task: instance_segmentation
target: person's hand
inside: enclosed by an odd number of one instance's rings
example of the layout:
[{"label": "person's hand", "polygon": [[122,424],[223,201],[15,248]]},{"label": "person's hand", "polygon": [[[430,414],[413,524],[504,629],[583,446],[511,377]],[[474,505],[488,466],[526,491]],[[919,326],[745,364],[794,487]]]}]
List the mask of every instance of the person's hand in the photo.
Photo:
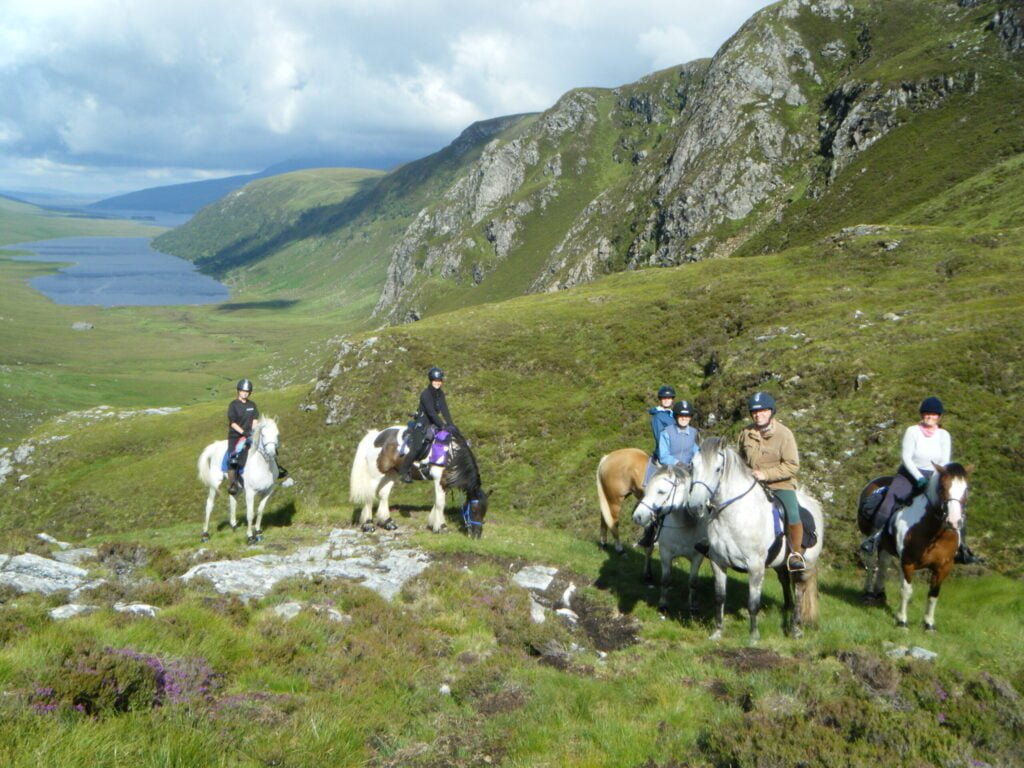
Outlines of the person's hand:
[{"label": "person's hand", "polygon": [[457,434],[461,434],[457,426],[453,424],[448,424],[447,427],[448,431]]},{"label": "person's hand", "polygon": [[755,479],[759,481],[764,482],[766,478],[765,474],[760,470],[752,470],[752,474]]},{"label": "person's hand", "polygon": [[245,439],[245,447],[247,448],[251,447],[252,443],[252,439],[251,436],[247,435]]},{"label": "person's hand", "polygon": [[927,487],[928,481],[927,477],[922,476],[922,477],[915,479],[915,486],[917,491],[923,491]]}]

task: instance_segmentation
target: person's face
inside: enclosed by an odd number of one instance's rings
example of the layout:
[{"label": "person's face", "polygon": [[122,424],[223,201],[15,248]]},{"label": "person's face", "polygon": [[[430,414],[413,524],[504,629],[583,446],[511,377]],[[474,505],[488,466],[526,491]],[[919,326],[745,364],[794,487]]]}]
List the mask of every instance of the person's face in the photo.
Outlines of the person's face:
[{"label": "person's face", "polygon": [[934,413],[926,413],[921,413],[921,419],[923,424],[930,427],[938,425],[941,418],[940,414]]},{"label": "person's face", "polygon": [[692,416],[688,415],[678,415],[676,418],[676,422],[680,428],[687,428],[692,420]]},{"label": "person's face", "polygon": [[437,389],[441,388],[443,384],[443,380],[432,380],[431,382],[431,386],[432,386],[436,389]]},{"label": "person's face", "polygon": [[243,402],[246,402],[250,396],[250,392],[245,390],[238,390],[238,399]]},{"label": "person's face", "polygon": [[671,407],[673,403],[673,397],[662,397],[659,401],[661,407],[667,409]]},{"label": "person's face", "polygon": [[755,425],[759,428],[766,427],[771,421],[773,415],[771,409],[759,409],[761,410],[752,411],[751,416]]}]

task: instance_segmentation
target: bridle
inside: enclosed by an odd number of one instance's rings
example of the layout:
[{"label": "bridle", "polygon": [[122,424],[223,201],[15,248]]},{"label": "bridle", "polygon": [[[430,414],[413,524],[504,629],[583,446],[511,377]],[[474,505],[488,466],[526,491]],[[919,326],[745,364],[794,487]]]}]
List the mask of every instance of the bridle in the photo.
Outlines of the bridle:
[{"label": "bridle", "polygon": [[483,527],[483,521],[477,521],[472,519],[472,512],[479,504],[480,499],[473,499],[471,500],[467,500],[462,509],[463,520],[468,530],[472,526]]},{"label": "bridle", "polygon": [[659,530],[665,519],[675,507],[674,501],[676,496],[676,492],[681,484],[675,477],[669,479],[671,490],[667,504],[655,507],[647,503],[642,499],[638,502],[638,507],[645,507],[650,511],[659,527]]},{"label": "bridle", "polygon": [[[715,517],[732,504],[748,495],[758,484],[758,480],[754,478],[750,486],[741,493],[719,504],[713,503],[712,499],[717,495],[721,485],[721,473],[718,473],[718,480],[713,487],[704,481],[694,478],[691,482],[691,488],[699,485],[704,487],[708,492],[708,499],[707,506],[711,509],[711,513],[710,517]],[[720,461],[722,462],[724,471],[725,454],[721,450],[717,454]]]},{"label": "bridle", "polygon": [[262,426],[259,431],[259,437],[255,446],[257,451],[269,465],[276,455],[279,438],[272,441],[265,440]]}]

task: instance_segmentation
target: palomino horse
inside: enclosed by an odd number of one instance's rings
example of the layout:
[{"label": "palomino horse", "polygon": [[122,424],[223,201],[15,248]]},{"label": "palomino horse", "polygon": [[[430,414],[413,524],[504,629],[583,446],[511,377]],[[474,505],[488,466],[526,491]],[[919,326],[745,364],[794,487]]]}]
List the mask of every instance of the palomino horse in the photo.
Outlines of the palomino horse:
[{"label": "palomino horse", "polygon": [[[390,516],[389,497],[402,466],[403,457],[398,454],[407,429],[402,426],[393,426],[381,431],[369,430],[359,443],[351,469],[350,482],[350,501],[362,505],[360,524],[364,531],[373,531],[372,508],[374,500],[379,498],[376,514],[376,524],[387,530],[398,528]],[[419,480],[432,480],[434,484],[434,503],[426,524],[436,534],[446,527],[444,518],[445,492],[451,488],[462,490],[467,495],[463,510],[463,521],[471,538],[481,538],[488,501],[487,493],[482,489],[478,465],[467,441],[460,435],[452,432],[445,466],[431,464],[414,467],[412,475]]]},{"label": "palomino horse", "polygon": [[[246,502],[247,524],[247,542],[251,545],[262,540],[262,516],[268,501],[275,488],[275,482],[278,476],[277,453],[279,442],[279,430],[273,418],[261,418],[252,436],[253,443],[244,470],[243,484]],[[221,440],[210,444],[202,452],[198,460],[198,478],[208,489],[202,538],[204,542],[209,540],[209,522],[218,488],[226,474],[222,469],[222,463],[228,448],[228,440]],[[236,513],[236,497],[229,494],[230,525],[233,531],[237,528]],[[258,494],[261,498],[257,510],[254,526],[254,500]]]},{"label": "palomino horse", "polygon": [[[748,574],[750,629],[750,640],[755,643],[759,638],[757,620],[766,567],[775,569],[783,588],[785,610],[791,611],[790,631],[793,637],[802,637],[802,624],[816,622],[818,617],[818,594],[816,566],[823,547],[824,526],[820,503],[801,492],[797,494],[800,505],[808,510],[813,519],[817,540],[804,552],[805,570],[791,574],[786,567],[785,533],[776,531],[771,501],[738,453],[719,438],[709,438],[703,442],[693,462],[693,475],[688,502],[689,512],[699,519],[706,519],[710,554],[714,573],[716,602],[716,628],[710,639],[720,639],[723,627],[728,567]],[[792,596],[795,582],[796,601]]]},{"label": "palomino horse", "polygon": [[934,616],[941,585],[952,569],[959,540],[958,530],[968,491],[968,476],[973,470],[973,466],[964,467],[957,463],[950,463],[944,467],[934,464],[935,472],[930,476],[925,492],[914,498],[910,505],[898,511],[878,542],[877,553],[869,563],[866,589],[869,594],[883,593],[885,575],[890,560],[898,559],[902,573],[901,604],[896,617],[898,627],[907,627],[907,608],[913,592],[912,579],[915,570],[926,569],[932,571],[924,626],[927,631],[935,631]]},{"label": "palomino horse", "polygon": [[659,610],[663,612],[667,610],[671,582],[672,560],[680,556],[685,557],[690,563],[687,606],[691,616],[697,613],[696,591],[699,570],[705,556],[697,549],[697,545],[707,540],[707,532],[704,520],[696,520],[686,511],[686,501],[691,481],[690,468],[679,464],[659,468],[650,479],[643,498],[634,511],[632,517],[634,523],[645,527],[654,522],[660,522],[660,530],[657,540],[662,572],[660,585]]},{"label": "palomino horse", "polygon": [[596,473],[597,492],[601,511],[600,534],[600,547],[607,548],[608,532],[612,534],[615,551],[620,554],[624,551],[619,536],[618,526],[621,508],[625,499],[631,495],[640,501],[644,494],[644,480],[649,458],[644,451],[634,448],[624,448],[612,452],[603,456],[599,462]]}]

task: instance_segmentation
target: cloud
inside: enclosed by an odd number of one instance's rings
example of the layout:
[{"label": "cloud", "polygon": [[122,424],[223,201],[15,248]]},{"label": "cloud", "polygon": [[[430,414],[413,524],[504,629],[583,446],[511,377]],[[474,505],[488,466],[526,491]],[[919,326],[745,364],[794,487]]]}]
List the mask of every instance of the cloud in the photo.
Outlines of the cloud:
[{"label": "cloud", "polygon": [[504,4],[441,0],[181,0],[170,3],[126,3],[119,0],[5,0],[0,28],[0,188],[15,188],[30,170],[52,169],[55,180],[81,188],[121,174],[132,183],[153,168],[170,182],[190,179],[205,169],[256,170],[287,158],[334,155],[371,165],[416,157],[443,146],[474,120],[550,107],[568,89],[587,86],[610,87],[633,81],[654,70],[710,54],[755,11],[767,4],[764,0],[723,0],[713,5],[693,0],[650,0],[640,6],[624,0],[512,0]]}]

